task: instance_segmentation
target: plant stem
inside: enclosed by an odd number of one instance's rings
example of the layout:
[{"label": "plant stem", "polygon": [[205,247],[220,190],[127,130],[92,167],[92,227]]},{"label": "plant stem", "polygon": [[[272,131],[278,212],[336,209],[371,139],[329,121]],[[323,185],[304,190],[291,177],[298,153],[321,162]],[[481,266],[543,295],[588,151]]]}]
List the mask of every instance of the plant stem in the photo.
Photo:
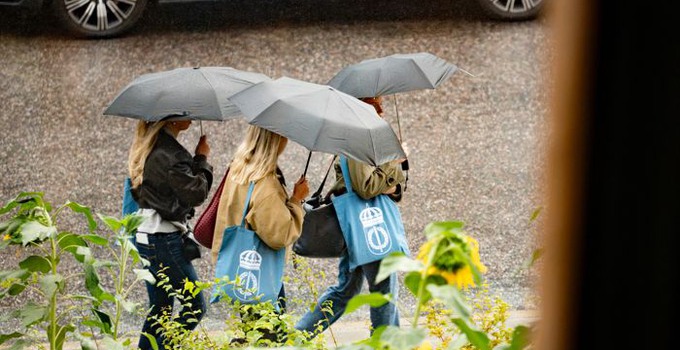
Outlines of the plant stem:
[{"label": "plant stem", "polygon": [[127,270],[127,261],[128,255],[126,250],[121,242],[121,253],[119,263],[119,267],[120,265],[118,280],[116,284],[116,314],[114,323],[113,336],[114,340],[118,340],[118,331],[122,310],[122,300],[119,299],[124,298],[124,287],[125,277]]},{"label": "plant stem", "polygon": [[423,304],[423,295],[425,290],[428,270],[433,265],[434,256],[437,252],[438,245],[440,240],[436,240],[432,245],[430,249],[426,263],[424,268],[421,274],[421,278],[419,283],[418,292],[416,296],[416,309],[414,315],[414,319],[412,325],[413,329],[417,328],[418,324],[418,320],[420,316],[420,312]]},{"label": "plant stem", "polygon": [[421,306],[422,308],[423,300],[422,302],[424,292],[427,269],[427,267],[421,274],[421,280],[419,284],[418,291],[416,298],[417,303],[416,304],[416,309],[414,315],[414,319],[412,325],[413,329],[417,328],[418,324],[418,320],[420,316]]},{"label": "plant stem", "polygon": [[[57,294],[58,290],[55,290],[53,294],[50,296],[49,319],[49,328],[48,333],[50,340],[50,350],[56,350],[57,334]],[[56,271],[57,264],[57,248],[56,242],[54,237],[50,237],[51,249],[51,254],[50,258],[51,264],[52,274],[56,276],[57,270]]]}]

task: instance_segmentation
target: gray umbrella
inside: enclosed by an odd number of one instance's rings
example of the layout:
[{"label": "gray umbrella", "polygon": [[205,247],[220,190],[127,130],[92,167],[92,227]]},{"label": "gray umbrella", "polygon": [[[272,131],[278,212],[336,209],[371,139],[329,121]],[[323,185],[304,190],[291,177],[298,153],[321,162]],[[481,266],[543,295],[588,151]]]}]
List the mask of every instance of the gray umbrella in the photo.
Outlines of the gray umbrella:
[{"label": "gray umbrella", "polygon": [[157,121],[169,116],[182,116],[187,119],[206,120],[224,120],[239,115],[239,109],[230,102],[228,97],[258,82],[271,79],[263,74],[244,71],[228,67],[197,67],[195,68],[181,68],[160,72],[141,75],[123,89],[104,111],[104,115],[122,116],[150,121]]},{"label": "gray umbrella", "polygon": [[[396,54],[380,58],[370,59],[345,67],[330,80],[327,84],[350,95],[357,97],[371,97],[382,96],[422,89],[433,89],[445,81],[458,70],[456,66],[430,53],[421,52],[409,54]],[[394,97],[399,134],[399,140],[403,140],[401,133],[401,129],[397,104],[396,95]],[[406,171],[409,169],[408,161],[404,161],[401,168]]]},{"label": "gray umbrella", "polygon": [[450,77],[458,68],[454,65],[429,53],[398,54],[374,59],[370,59],[345,67],[329,81],[328,85],[355,97],[371,97],[388,95],[397,93],[423,89],[433,89]]},{"label": "gray umbrella", "polygon": [[372,106],[326,85],[320,85],[284,77],[276,80],[264,81],[233,95],[230,99],[242,112],[250,124],[256,125],[286,137],[302,145],[311,151],[320,151],[333,154],[341,154],[374,165],[405,157],[404,152],[394,132],[387,122],[380,118]]}]

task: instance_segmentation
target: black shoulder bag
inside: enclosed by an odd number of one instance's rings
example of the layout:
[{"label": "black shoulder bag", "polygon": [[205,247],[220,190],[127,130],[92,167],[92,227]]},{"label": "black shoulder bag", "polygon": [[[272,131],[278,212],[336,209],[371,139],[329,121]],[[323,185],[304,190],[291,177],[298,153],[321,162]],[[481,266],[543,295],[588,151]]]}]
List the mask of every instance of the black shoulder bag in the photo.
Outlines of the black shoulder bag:
[{"label": "black shoulder bag", "polygon": [[329,197],[322,196],[323,189],[329,173],[334,163],[335,157],[334,157],[321,184],[318,189],[303,205],[306,212],[303,222],[301,235],[293,246],[293,251],[300,256],[314,258],[335,258],[340,257],[346,252],[346,245],[333,204]]}]

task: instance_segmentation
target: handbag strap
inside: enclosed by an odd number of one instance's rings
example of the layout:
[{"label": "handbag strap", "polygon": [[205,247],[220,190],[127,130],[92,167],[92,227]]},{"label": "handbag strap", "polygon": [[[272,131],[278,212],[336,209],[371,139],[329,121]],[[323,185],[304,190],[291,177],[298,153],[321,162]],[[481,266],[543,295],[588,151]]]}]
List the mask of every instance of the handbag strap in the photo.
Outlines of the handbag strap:
[{"label": "handbag strap", "polygon": [[333,156],[332,160],[322,181],[317,191],[312,194],[311,198],[319,197],[323,191],[325,184],[331,169],[337,156]]},{"label": "handbag strap", "polygon": [[244,207],[242,219],[240,226],[245,228],[245,222],[246,216],[248,212],[248,209],[255,183],[251,181],[249,185],[249,187]]},{"label": "handbag strap", "polygon": [[348,193],[352,193],[354,192],[349,177],[348,162],[346,157],[342,156],[340,158],[340,164],[347,192]]}]

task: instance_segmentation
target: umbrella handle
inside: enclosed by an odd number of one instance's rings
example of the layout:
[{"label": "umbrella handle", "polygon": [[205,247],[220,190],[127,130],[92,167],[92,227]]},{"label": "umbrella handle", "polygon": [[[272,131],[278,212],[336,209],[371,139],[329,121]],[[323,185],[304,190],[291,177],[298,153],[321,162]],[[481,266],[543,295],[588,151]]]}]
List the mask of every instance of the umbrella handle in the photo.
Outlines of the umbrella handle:
[{"label": "umbrella handle", "polygon": [[401,164],[401,167],[403,171],[407,171],[409,170],[409,166],[408,159],[404,160]]},{"label": "umbrella handle", "polygon": [[313,151],[310,151],[308,157],[305,167],[302,177],[304,178],[306,175],[311,158],[312,152]]},{"label": "umbrella handle", "polygon": [[400,122],[399,113],[398,107],[396,93],[394,96],[393,94],[395,109],[396,115],[398,128],[399,140],[401,142],[403,142],[403,138],[402,138]]}]

